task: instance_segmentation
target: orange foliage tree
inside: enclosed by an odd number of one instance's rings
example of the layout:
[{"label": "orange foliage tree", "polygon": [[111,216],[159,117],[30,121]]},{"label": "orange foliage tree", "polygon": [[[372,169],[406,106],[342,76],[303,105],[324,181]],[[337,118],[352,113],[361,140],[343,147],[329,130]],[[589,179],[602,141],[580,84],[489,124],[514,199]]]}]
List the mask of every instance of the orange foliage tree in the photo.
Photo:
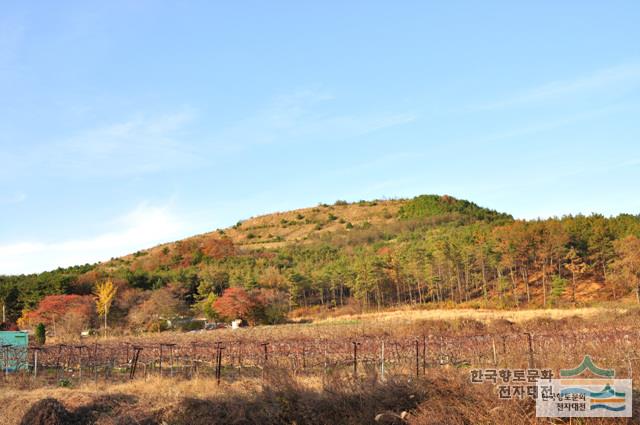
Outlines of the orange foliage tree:
[{"label": "orange foliage tree", "polygon": [[232,287],[225,290],[221,296],[215,299],[213,303],[213,308],[218,315],[224,319],[229,320],[241,319],[246,321],[251,324],[263,323],[266,324],[273,324],[283,322],[286,316],[287,298],[283,292],[271,289],[258,289],[248,292],[241,288],[236,287]]},{"label": "orange foliage tree", "polygon": [[232,287],[225,290],[221,297],[216,299],[213,305],[215,311],[222,317],[228,320],[242,319],[254,324],[256,320],[256,311],[259,306],[260,308],[258,301],[242,288]]},{"label": "orange foliage tree", "polygon": [[36,325],[42,323],[48,326],[53,326],[55,334],[56,322],[60,322],[61,319],[67,316],[72,316],[78,319],[84,320],[84,324],[89,323],[94,315],[95,304],[92,296],[74,295],[50,295],[43,298],[38,305],[36,310],[25,312],[19,321],[21,326],[31,327]]}]

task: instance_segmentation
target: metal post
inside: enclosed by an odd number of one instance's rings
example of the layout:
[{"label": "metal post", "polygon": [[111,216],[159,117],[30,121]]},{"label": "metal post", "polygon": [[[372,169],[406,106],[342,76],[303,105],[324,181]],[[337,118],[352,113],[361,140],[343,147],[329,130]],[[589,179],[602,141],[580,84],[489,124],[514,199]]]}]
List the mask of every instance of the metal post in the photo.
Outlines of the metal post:
[{"label": "metal post", "polygon": [[8,351],[10,346],[8,345],[2,345],[3,351],[3,357],[4,375],[5,381],[7,377],[9,370],[9,358]]},{"label": "metal post", "polygon": [[38,370],[38,353],[39,349],[35,347],[34,352],[34,378],[37,378]]},{"label": "metal post", "polygon": [[427,359],[427,337],[425,336],[423,336],[423,375],[426,375]]},{"label": "metal post", "polygon": [[134,379],[136,371],[140,352],[143,349],[140,347],[133,347],[134,352],[133,357],[131,362],[130,373],[130,377],[129,375],[130,380]]},{"label": "metal post", "polygon": [[222,349],[223,351],[224,347],[222,347],[220,342],[218,342],[217,344],[217,348],[216,369],[216,379],[217,385],[220,385],[221,375],[222,354]]},{"label": "metal post", "polygon": [[77,347],[79,350],[79,380],[82,381],[82,348],[83,350],[84,346],[79,346]]},{"label": "metal post", "polygon": [[170,376],[173,377],[174,375],[174,355],[173,346],[170,346]]}]

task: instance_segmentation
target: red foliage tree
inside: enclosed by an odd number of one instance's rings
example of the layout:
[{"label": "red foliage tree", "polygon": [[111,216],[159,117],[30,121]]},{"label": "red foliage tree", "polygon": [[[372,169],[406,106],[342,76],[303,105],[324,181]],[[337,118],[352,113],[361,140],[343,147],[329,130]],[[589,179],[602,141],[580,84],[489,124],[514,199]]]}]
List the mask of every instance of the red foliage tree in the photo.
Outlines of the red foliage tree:
[{"label": "red foliage tree", "polygon": [[225,290],[223,294],[218,298],[216,300],[213,305],[214,310],[223,318],[229,320],[242,319],[252,323],[256,321],[255,312],[261,305],[258,300],[253,297],[242,288],[232,287]]},{"label": "red foliage tree", "polygon": [[49,325],[62,317],[70,313],[88,320],[93,316],[95,305],[93,296],[73,295],[50,295],[42,299],[38,305],[38,307],[35,311],[26,312],[20,320],[22,325],[30,326],[34,326],[39,323],[43,323]]}]

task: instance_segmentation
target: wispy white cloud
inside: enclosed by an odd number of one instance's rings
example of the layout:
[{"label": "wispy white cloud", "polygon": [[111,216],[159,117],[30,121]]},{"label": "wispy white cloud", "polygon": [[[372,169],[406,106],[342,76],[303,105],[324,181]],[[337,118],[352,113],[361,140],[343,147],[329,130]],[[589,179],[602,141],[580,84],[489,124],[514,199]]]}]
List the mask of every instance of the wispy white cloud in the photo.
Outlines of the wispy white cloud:
[{"label": "wispy white cloud", "polygon": [[156,206],[145,203],[105,224],[105,232],[91,237],[51,242],[35,241],[21,241],[0,245],[0,274],[13,274],[37,272],[63,267],[107,260],[112,257],[128,254],[147,247],[186,236],[190,229],[168,206]]},{"label": "wispy white cloud", "polygon": [[554,81],[531,88],[506,98],[478,105],[472,108],[478,110],[494,110],[527,105],[600,90],[605,89],[611,89],[618,86],[622,88],[632,88],[640,85],[640,64],[632,63],[604,68],[587,75],[580,76],[573,79]]},{"label": "wispy white cloud", "polygon": [[12,195],[0,196],[0,205],[12,205],[19,204],[23,202],[27,199],[27,195],[24,193],[16,193]]},{"label": "wispy white cloud", "polygon": [[277,97],[263,109],[229,127],[216,136],[215,140],[226,148],[241,149],[254,145],[305,140],[309,138],[328,140],[342,140],[370,133],[386,128],[409,123],[416,119],[416,115],[409,112],[343,113],[330,112],[323,108],[329,102],[335,101],[336,97],[327,93],[310,90],[305,90]]},{"label": "wispy white cloud", "polygon": [[50,163],[66,172],[76,170],[81,170],[90,174],[126,175],[157,171],[197,161],[197,156],[193,153],[189,144],[180,141],[180,131],[194,119],[194,113],[191,109],[164,115],[151,117],[141,116],[122,122],[107,125],[85,131],[69,139],[44,148],[48,153]]},{"label": "wispy white cloud", "polygon": [[197,165],[200,159],[188,134],[189,126],[197,115],[193,109],[187,108],[176,112],[163,115],[139,115],[119,122],[115,122],[80,131],[70,137],[56,141],[45,141],[36,146],[7,145],[0,148],[0,160],[4,164],[0,171],[0,177],[32,175],[35,169],[41,175],[85,176],[129,176],[172,169],[180,167]]}]

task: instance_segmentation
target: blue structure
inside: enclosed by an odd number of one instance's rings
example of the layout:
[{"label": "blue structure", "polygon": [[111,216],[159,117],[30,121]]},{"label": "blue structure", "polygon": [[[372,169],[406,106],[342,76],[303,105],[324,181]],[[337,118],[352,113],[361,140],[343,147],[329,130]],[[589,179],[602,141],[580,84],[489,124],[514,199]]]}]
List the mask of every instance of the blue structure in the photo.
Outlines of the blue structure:
[{"label": "blue structure", "polygon": [[14,371],[22,369],[28,369],[28,335],[26,332],[16,331],[0,331],[0,371]]}]

